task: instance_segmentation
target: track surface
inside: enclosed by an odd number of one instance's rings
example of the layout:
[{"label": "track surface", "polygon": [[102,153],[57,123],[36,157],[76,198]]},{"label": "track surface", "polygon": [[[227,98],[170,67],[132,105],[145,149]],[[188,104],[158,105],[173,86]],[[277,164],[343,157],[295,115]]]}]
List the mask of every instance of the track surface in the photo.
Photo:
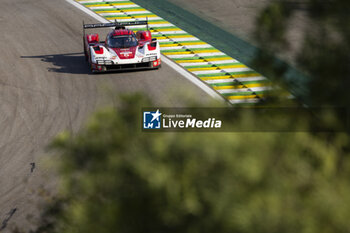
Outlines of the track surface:
[{"label": "track surface", "polygon": [[[192,0],[168,0],[168,1],[177,5],[206,20],[254,45],[257,45],[254,36],[255,27],[257,18],[263,9],[270,4],[274,0]],[[301,0],[299,1],[290,1],[289,7],[295,11],[288,26],[287,36],[289,43],[289,48],[285,48],[282,54],[277,55],[291,64],[295,65],[296,52],[300,49],[301,44],[305,31],[309,29],[311,25],[307,18],[307,13],[305,10],[305,0]]]},{"label": "track surface", "polygon": [[[50,189],[56,182],[50,178],[50,172],[43,169],[39,160],[45,153],[44,148],[57,133],[65,129],[78,130],[89,115],[97,108],[111,101],[106,93],[100,90],[107,86],[114,94],[141,91],[148,95],[157,106],[184,106],[185,98],[181,98],[181,94],[175,95],[179,90],[183,90],[196,99],[202,101],[209,101],[210,97],[181,76],[176,72],[164,64],[160,71],[149,71],[91,75],[82,55],[81,28],[83,19],[87,22],[95,22],[89,16],[75,8],[63,0],[2,0],[0,11],[0,26],[2,33],[0,37],[0,148],[0,229],[6,232],[15,224],[22,228],[31,226],[26,218],[33,213],[37,204],[37,191],[42,187]],[[32,163],[36,164],[32,173]],[[45,192],[40,196],[45,198]]]}]

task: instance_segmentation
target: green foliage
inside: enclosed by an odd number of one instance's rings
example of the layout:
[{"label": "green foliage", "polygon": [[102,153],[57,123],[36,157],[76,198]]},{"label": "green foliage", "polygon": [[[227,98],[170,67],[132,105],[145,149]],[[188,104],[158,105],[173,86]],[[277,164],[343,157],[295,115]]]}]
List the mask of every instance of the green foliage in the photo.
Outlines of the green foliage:
[{"label": "green foliage", "polygon": [[125,98],[115,107],[102,110],[93,116],[85,129],[76,135],[65,133],[58,136],[51,147],[60,155],[57,166],[62,178],[61,192],[55,205],[49,205],[48,211],[44,213],[41,227],[37,232],[83,233],[146,232],[210,233],[215,232],[270,233],[279,232],[290,233],[299,232],[304,233],[349,232],[350,204],[350,186],[348,180],[350,173],[350,158],[339,150],[347,141],[347,135],[338,135],[333,144],[328,145],[322,140],[305,133],[146,133],[141,131],[141,107],[150,106],[148,101],[140,96],[130,96]]},{"label": "green foliage", "polygon": [[287,44],[286,34],[288,21],[291,13],[291,9],[289,8],[281,2],[274,2],[263,11],[257,20],[256,30],[255,35],[256,40],[264,44],[264,49],[274,51],[284,49],[286,48]]},{"label": "green foliage", "polygon": [[299,64],[305,71],[309,73],[311,78],[310,87],[310,97],[315,104],[342,106],[350,107],[350,97],[348,91],[350,87],[350,22],[350,15],[347,10],[350,9],[350,2],[346,0],[337,0],[324,2],[319,0],[312,0],[310,3],[310,18],[318,25],[307,33],[303,44],[302,51],[299,52]]},{"label": "green foliage", "polygon": [[[269,6],[264,9],[256,20],[256,28],[254,36],[260,47],[253,62],[253,65],[256,69],[275,83],[287,90],[292,91],[291,87],[293,86],[291,81],[288,83],[283,78],[286,74],[288,70],[288,64],[275,58],[275,56],[285,50],[289,47],[288,39],[286,36],[289,21],[292,11],[287,5],[280,1],[278,2],[272,2]],[[264,104],[275,104],[282,106],[287,104],[284,95],[282,98],[279,92],[271,92]],[[289,86],[285,85],[289,84]]]},{"label": "green foliage", "polygon": [[[258,55],[255,63],[259,70],[268,77],[273,79],[286,81],[286,66],[283,62],[279,62],[274,59],[273,55],[279,54],[288,50],[289,38],[285,35],[290,27],[289,22],[297,11],[306,13],[308,19],[303,22],[305,27],[304,36],[298,51],[294,51],[297,55],[295,63],[308,77],[307,81],[302,83],[307,87],[303,92],[303,102],[311,105],[322,106],[326,105],[348,107],[350,106],[350,97],[348,91],[350,87],[350,15],[348,11],[350,8],[350,1],[346,0],[332,0],[328,1],[320,0],[291,1],[283,0],[277,2],[273,1],[261,14],[257,21],[257,27],[255,36],[262,50]],[[294,77],[294,79],[287,81],[289,87],[294,87],[299,81],[300,77]],[[298,89],[304,88],[299,86]]]}]

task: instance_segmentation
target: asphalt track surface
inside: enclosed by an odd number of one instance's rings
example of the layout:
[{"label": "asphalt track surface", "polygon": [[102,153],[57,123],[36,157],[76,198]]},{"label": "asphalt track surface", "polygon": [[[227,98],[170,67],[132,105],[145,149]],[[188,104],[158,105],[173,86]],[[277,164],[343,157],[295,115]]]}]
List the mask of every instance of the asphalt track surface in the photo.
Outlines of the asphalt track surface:
[{"label": "asphalt track surface", "polygon": [[[257,46],[254,36],[257,19],[261,13],[273,0],[191,0],[168,0],[168,1],[177,5],[184,9],[189,11],[195,15],[205,19],[221,28],[246,41],[253,45]],[[280,54],[277,55],[289,63],[295,66],[295,59],[300,48],[304,35],[305,31],[310,29],[311,23],[307,18],[307,12],[305,9],[306,0],[300,0],[298,1],[289,1],[289,7],[295,11],[288,25],[287,35],[289,46]]]},{"label": "asphalt track surface", "polygon": [[[86,22],[95,22],[92,18],[63,0],[2,0],[0,10],[0,26],[1,30],[0,43],[0,182],[0,231],[7,232],[14,225],[29,230],[31,221],[29,216],[35,216],[38,212],[36,208],[38,200],[47,196],[43,189],[51,190],[57,182],[51,176],[51,172],[41,165],[41,160],[47,153],[44,148],[56,134],[66,129],[76,131],[81,127],[91,113],[96,109],[112,101],[108,93],[119,94],[123,93],[142,92],[149,96],[156,106],[168,107],[185,106],[186,98],[182,98],[183,93],[190,93],[191,98],[201,101],[212,101],[209,96],[175,71],[164,64],[159,71],[146,71],[115,73],[96,75],[91,74],[84,60],[82,52],[82,19]],[[110,90],[106,94],[105,89]]]}]

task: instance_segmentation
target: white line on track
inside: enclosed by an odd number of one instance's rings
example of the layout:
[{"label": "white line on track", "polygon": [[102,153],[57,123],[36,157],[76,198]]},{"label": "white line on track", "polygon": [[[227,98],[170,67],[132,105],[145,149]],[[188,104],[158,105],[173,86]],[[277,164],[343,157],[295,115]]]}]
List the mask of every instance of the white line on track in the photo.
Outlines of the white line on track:
[{"label": "white line on track", "polygon": [[89,15],[102,23],[108,23],[111,22],[107,20],[100,16],[96,14],[92,11],[82,5],[78,3],[73,0],[65,0],[74,6],[81,10]]},{"label": "white line on track", "polygon": [[[206,84],[178,65],[177,64],[166,57],[162,55],[162,62],[163,62],[172,68],[177,72],[190,81],[209,95],[214,98],[221,101],[225,102],[225,101],[224,97],[219,94],[214,90]],[[81,10],[102,23],[106,23],[111,22],[98,15],[92,11],[88,9],[82,5],[78,3],[73,0],[65,0],[69,3]]]}]

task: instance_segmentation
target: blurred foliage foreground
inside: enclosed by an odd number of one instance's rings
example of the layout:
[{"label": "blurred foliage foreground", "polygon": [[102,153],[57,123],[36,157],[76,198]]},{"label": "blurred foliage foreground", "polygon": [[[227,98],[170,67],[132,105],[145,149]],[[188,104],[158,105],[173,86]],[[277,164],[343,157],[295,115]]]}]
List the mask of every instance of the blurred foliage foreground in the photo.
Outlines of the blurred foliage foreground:
[{"label": "blurred foliage foreground", "polygon": [[316,137],[308,133],[148,133],[141,132],[141,106],[151,106],[143,97],[133,95],[123,99],[117,107],[107,108],[92,117],[85,128],[79,134],[61,133],[52,145],[53,150],[59,155],[55,160],[61,180],[60,190],[56,197],[47,205],[40,221],[40,226],[36,232],[83,233],[163,233],[167,232],[186,233],[217,233],[234,232],[251,233],[264,232],[268,233],[281,232],[329,233],[350,231],[350,158],[342,149],[348,141],[346,134],[334,134],[330,144],[321,136]]},{"label": "blurred foliage foreground", "polygon": [[[270,79],[280,82],[284,85],[299,99],[305,104],[312,106],[333,106],[350,107],[350,0],[278,0],[271,2],[260,14],[256,21],[256,30],[254,36],[261,50],[257,55],[255,63],[256,69]],[[273,58],[276,54],[280,55],[295,54],[292,61],[300,71],[306,74],[306,78],[299,74],[293,75],[287,74],[287,65]],[[299,20],[300,25],[293,25],[293,20],[297,20],[302,16],[303,21]],[[294,33],[301,38],[295,40]],[[299,30],[290,30],[298,28]]]}]

